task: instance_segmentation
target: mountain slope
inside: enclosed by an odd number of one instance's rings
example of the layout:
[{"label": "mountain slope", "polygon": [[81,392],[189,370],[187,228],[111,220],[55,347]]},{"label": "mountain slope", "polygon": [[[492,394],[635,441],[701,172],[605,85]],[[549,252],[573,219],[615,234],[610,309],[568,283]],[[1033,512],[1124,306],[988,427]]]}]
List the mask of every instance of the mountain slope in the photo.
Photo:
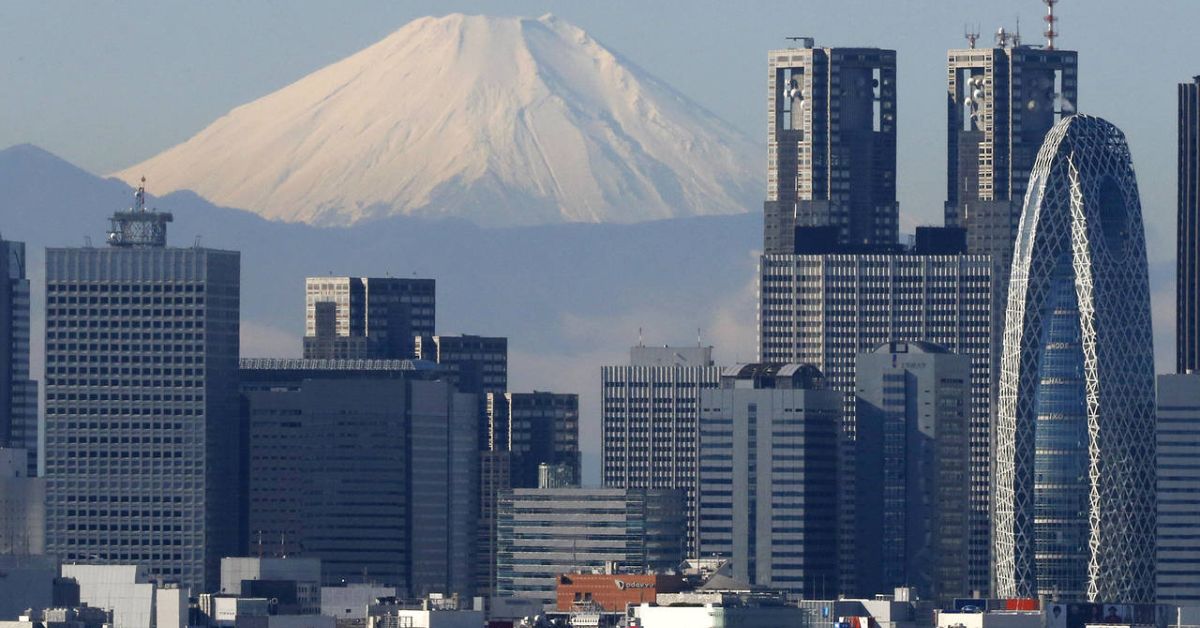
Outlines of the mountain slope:
[{"label": "mountain slope", "polygon": [[633,222],[671,217],[746,212],[761,204],[762,152],[755,143],[679,93],[599,44],[582,30],[550,15],[535,19],[454,15],[416,20],[364,50],[251,103],[237,107],[186,142],[115,175],[131,184],[145,174],[155,190],[189,189],[220,205],[250,208],[270,219],[342,226],[391,215],[456,216],[484,225],[525,225],[561,222]]}]

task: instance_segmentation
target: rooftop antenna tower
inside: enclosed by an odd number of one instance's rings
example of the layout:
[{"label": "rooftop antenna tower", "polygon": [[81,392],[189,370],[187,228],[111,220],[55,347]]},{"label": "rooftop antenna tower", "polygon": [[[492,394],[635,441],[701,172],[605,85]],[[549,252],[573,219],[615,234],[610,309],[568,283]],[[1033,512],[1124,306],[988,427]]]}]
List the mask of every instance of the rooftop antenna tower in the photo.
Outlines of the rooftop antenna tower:
[{"label": "rooftop antenna tower", "polygon": [[978,25],[973,31],[966,26],[964,26],[964,36],[968,43],[970,49],[975,49],[978,40],[980,36]]},{"label": "rooftop antenna tower", "polygon": [[173,215],[168,212],[159,212],[154,209],[147,209],[145,203],[145,178],[143,175],[139,186],[134,194],[134,206],[128,210],[115,212],[110,219],[110,229],[107,235],[107,240],[110,246],[126,248],[164,247],[166,243],[166,223],[173,221]]},{"label": "rooftop antenna tower", "polygon": [[1046,42],[1046,48],[1049,50],[1055,50],[1055,40],[1058,33],[1056,29],[1056,23],[1058,19],[1055,15],[1055,7],[1060,0],[1042,0],[1047,8],[1047,15],[1045,16],[1046,28],[1045,32]]}]

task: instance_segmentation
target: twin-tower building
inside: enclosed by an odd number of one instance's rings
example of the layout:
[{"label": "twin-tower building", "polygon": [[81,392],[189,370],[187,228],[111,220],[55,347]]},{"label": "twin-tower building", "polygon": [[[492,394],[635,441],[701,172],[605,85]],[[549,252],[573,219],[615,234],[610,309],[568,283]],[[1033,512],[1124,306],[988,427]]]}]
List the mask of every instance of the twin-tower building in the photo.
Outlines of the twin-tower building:
[{"label": "twin-tower building", "polygon": [[[1119,130],[1099,118],[1077,115],[1077,53],[1024,43],[1001,30],[993,47],[950,50],[947,62],[945,227],[919,229],[915,245],[900,245],[898,236],[896,51],[871,48],[820,48],[802,37],[797,46],[768,53],[768,196],[764,206],[764,255],[760,264],[759,359],[814,364],[830,386],[854,398],[855,356],[887,341],[930,342],[971,359],[965,539],[967,572],[962,592],[990,590],[998,596],[1154,602],[1155,503],[1154,382],[1146,257],[1137,187],[1127,146]],[[857,425],[853,401],[843,409],[843,465],[853,465]],[[853,481],[841,480],[838,523],[846,530],[856,519]],[[842,565],[855,562],[853,534],[840,535]],[[843,572],[844,591],[866,584]]]}]

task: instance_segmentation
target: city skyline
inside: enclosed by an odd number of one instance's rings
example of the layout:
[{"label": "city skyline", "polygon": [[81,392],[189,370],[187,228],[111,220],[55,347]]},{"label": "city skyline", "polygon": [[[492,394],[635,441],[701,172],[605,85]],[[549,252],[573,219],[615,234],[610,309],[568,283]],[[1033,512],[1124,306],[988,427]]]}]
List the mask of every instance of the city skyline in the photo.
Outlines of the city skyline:
[{"label": "city skyline", "polygon": [[[110,107],[67,99],[13,127],[33,142],[0,149],[0,506],[0,560],[63,576],[28,608],[110,607],[117,628],[213,628],[234,616],[326,615],[309,628],[348,628],[324,609],[322,586],[351,601],[392,586],[394,597],[337,603],[333,615],[374,628],[404,606],[471,612],[471,626],[507,605],[562,612],[595,625],[644,625],[574,577],[586,573],[657,607],[787,607],[815,618],[814,600],[872,599],[883,606],[820,608],[822,620],[916,628],[962,628],[953,612],[1035,611],[1009,628],[1082,628],[1084,622],[1168,628],[1166,601],[1200,600],[1187,578],[1200,573],[1200,541],[1187,514],[1200,477],[1197,385],[1200,80],[1173,76],[1200,51],[1139,33],[1101,43],[1096,1],[1028,0],[1035,26],[965,24],[959,41],[936,40],[948,17],[921,0],[884,30],[885,10],[856,30],[844,26],[872,2],[846,0],[844,19],[826,22],[823,2],[785,44],[762,35],[768,4],[690,13],[663,30],[729,17],[730,36],[694,54],[671,35],[653,44],[631,41],[606,12],[564,5],[565,17],[419,16],[364,47],[362,14],[406,16],[414,7],[371,6],[328,28],[328,51],[355,46],[282,87],[264,78],[211,90],[189,107],[171,108],[171,85],[203,90],[202,76],[243,52],[287,44],[325,9],[247,8],[225,36],[273,17],[271,36],[206,60],[197,45],[169,58],[183,78],[132,83],[167,90],[140,140],[152,145],[215,106],[227,112],[101,179],[37,145],[59,142],[43,125],[61,110],[86,111],[95,133]],[[11,133],[4,115],[47,97],[78,69],[63,67],[41,95],[0,96],[0,147]],[[31,45],[27,57],[4,61],[5,13],[29,19],[39,9],[0,7],[0,64],[47,63],[59,52]],[[132,619],[122,588],[155,598],[159,619]],[[189,9],[150,9],[128,36]],[[268,579],[266,561],[286,558],[304,568]],[[1200,625],[1200,601],[1179,613],[1170,624]],[[109,141],[111,160],[130,153],[126,135]],[[81,30],[82,45],[125,43]],[[736,51],[706,71],[710,49]],[[519,628],[550,628],[527,613]],[[1170,143],[1147,146],[1168,125]],[[698,74],[725,89],[699,89]],[[658,5],[625,16],[658,16]]]}]

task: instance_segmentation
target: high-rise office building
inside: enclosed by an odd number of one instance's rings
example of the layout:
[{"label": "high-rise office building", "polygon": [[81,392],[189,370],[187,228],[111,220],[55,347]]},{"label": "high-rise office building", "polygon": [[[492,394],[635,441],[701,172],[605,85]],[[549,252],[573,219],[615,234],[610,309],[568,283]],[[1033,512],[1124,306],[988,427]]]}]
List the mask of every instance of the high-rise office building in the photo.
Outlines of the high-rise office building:
[{"label": "high-rise office building", "polygon": [[363,580],[395,586],[417,597],[432,592],[469,594],[472,587],[477,496],[478,454],[474,428],[476,403],[473,396],[459,393],[426,363],[403,360],[325,360],[257,359],[241,361],[241,388],[248,432],[247,533],[250,553],[320,558],[325,584]]},{"label": "high-rise office building", "polygon": [[28,475],[37,475],[39,443],[37,412],[38,406],[37,383],[30,378],[30,287],[26,272],[25,243],[0,239],[0,447],[25,449],[28,457]]},{"label": "high-rise office building", "polygon": [[69,562],[106,564],[133,563],[144,566],[152,576],[203,591],[215,588],[221,556],[234,555],[239,547],[238,491],[240,474],[237,375],[239,340],[240,253],[193,247],[166,247],[166,225],[172,215],[146,209],[140,188],[134,209],[114,214],[107,248],[49,248],[46,253],[46,410],[44,459],[47,482],[47,551]]},{"label": "high-rise office building", "polygon": [[[985,589],[989,576],[990,535],[989,520],[992,344],[991,331],[993,266],[988,256],[968,255],[881,254],[831,254],[823,255],[764,255],[760,261],[760,304],[758,316],[761,360],[812,364],[823,372],[827,386],[845,395],[842,456],[840,538],[843,565],[854,561],[854,495],[855,380],[856,356],[889,341],[927,341],[971,359],[969,440],[971,489],[967,505],[970,511],[968,553],[972,589]],[[842,594],[858,594],[851,570],[843,570]]]},{"label": "high-rise office building", "polygon": [[837,241],[847,245],[894,246],[898,239],[898,206],[896,198],[896,51],[871,48],[814,48],[812,39],[801,37],[802,46],[768,52],[768,188],[764,211],[764,244],[766,254],[793,254],[796,227],[831,227]]},{"label": "high-rise office building", "polygon": [[1033,171],[1014,256],[1003,347],[996,444],[995,559],[996,594],[1001,597],[1051,597],[1146,604],[1155,600],[1155,448],[1153,351],[1145,241],[1137,185],[1124,135],[1113,125],[1096,117],[1077,115],[1064,119],[1048,134]]},{"label": "high-rise office building", "polygon": [[946,225],[966,228],[968,253],[991,255],[999,271],[1008,271],[1030,173],[1047,132],[1064,116],[1072,114],[1077,99],[1077,52],[1020,44],[1019,39],[1001,30],[993,47],[949,50],[948,54],[947,133],[947,198],[945,206]]},{"label": "high-rise office building", "polygon": [[928,342],[889,342],[857,357],[857,437],[856,441],[857,509],[858,585],[861,590],[889,591],[899,587],[915,587],[922,598],[944,600],[969,595],[967,549],[969,511],[962,506],[968,503],[969,479],[970,359]]},{"label": "high-rise office building", "polygon": [[745,364],[723,370],[720,389],[702,391],[698,423],[699,441],[698,539],[700,556],[721,556],[732,560],[734,578],[750,584],[820,598],[836,593],[838,584],[837,511],[837,466],[839,427],[844,395],[824,387],[822,373],[808,364]]},{"label": "high-rise office building", "polygon": [[499,596],[531,599],[548,606],[554,604],[559,576],[565,573],[605,569],[609,565],[636,572],[676,569],[684,557],[684,529],[682,495],[676,491],[647,489],[566,488],[562,489],[516,489],[501,494],[498,512],[497,590]]},{"label": "high-rise office building", "polygon": [[1157,603],[1194,607],[1200,605],[1200,521],[1196,515],[1196,505],[1200,500],[1200,386],[1200,372],[1158,375],[1156,448],[1157,488]]},{"label": "high-rise office building", "polygon": [[306,330],[303,345],[305,359],[408,359],[414,356],[414,336],[435,334],[436,302],[436,285],[434,279],[345,277],[308,277],[306,281]]},{"label": "high-rise office building", "polygon": [[692,556],[697,552],[696,533],[696,454],[698,446],[697,418],[701,391],[719,387],[720,368],[713,365],[712,347],[649,347],[641,345],[631,348],[629,365],[602,367],[602,440],[603,480],[606,487],[630,488],[677,489],[684,493],[688,530],[688,551]]},{"label": "high-rise office building", "polygon": [[1200,371],[1200,75],[1191,82],[1178,84],[1178,176],[1177,293],[1177,372]]},{"label": "high-rise office building", "polygon": [[494,450],[510,451],[510,479],[512,488],[538,488],[538,466],[544,463],[567,466],[575,483],[580,481],[579,406],[578,395],[535,391],[531,393],[488,393],[489,426]]}]

